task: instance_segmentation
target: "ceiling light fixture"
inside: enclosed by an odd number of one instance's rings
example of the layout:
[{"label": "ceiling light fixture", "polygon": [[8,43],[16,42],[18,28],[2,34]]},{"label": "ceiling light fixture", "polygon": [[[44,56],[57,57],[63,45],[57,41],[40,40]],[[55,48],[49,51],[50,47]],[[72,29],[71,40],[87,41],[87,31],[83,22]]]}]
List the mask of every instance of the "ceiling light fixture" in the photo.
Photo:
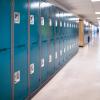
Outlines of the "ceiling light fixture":
[{"label": "ceiling light fixture", "polygon": [[100,0],[90,0],[93,2],[99,2]]},{"label": "ceiling light fixture", "polygon": [[56,17],[70,17],[74,15],[71,13],[58,13],[57,12]]},{"label": "ceiling light fixture", "polygon": [[100,17],[97,17],[97,20],[100,20]]},{"label": "ceiling light fixture", "polygon": [[95,12],[95,14],[100,14],[100,12]]}]

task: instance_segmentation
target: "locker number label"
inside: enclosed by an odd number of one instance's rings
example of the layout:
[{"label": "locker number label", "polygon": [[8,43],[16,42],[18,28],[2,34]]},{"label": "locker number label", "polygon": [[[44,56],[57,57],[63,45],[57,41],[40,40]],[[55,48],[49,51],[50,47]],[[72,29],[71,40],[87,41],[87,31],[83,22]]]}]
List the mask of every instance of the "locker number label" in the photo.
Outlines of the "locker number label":
[{"label": "locker number label", "polygon": [[62,21],[60,21],[60,27],[62,27]]},{"label": "locker number label", "polygon": [[20,13],[18,12],[14,12],[14,23],[19,24],[20,24]]},{"label": "locker number label", "polygon": [[41,17],[41,25],[44,26],[44,17]]},{"label": "locker number label", "polygon": [[58,55],[56,51],[55,53],[55,59],[59,58],[58,57]]},{"label": "locker number label", "polygon": [[49,26],[52,26],[52,21],[53,20],[49,19]]},{"label": "locker number label", "polygon": [[66,23],[64,21],[64,27],[66,27]]},{"label": "locker number label", "polygon": [[33,25],[34,25],[34,15],[30,15],[30,24]]},{"label": "locker number label", "polygon": [[62,56],[62,50],[60,50],[60,56]]},{"label": "locker number label", "polygon": [[44,59],[41,59],[41,67],[44,67]]},{"label": "locker number label", "polygon": [[53,62],[52,61],[52,55],[49,55],[49,63]]},{"label": "locker number label", "polygon": [[58,24],[56,19],[55,24],[56,28]]},{"label": "locker number label", "polygon": [[66,52],[66,48],[64,48],[64,54]]},{"label": "locker number label", "polygon": [[14,73],[14,84],[16,84],[20,82],[20,71],[18,71]]},{"label": "locker number label", "polygon": [[34,64],[31,64],[29,69],[31,76],[34,72]]}]

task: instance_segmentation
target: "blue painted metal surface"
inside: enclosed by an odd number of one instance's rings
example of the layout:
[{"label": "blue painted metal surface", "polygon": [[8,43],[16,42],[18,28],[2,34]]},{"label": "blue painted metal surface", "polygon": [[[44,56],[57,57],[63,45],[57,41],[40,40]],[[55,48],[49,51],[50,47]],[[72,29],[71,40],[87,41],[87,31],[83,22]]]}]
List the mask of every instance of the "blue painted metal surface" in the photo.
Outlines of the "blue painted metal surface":
[{"label": "blue painted metal surface", "polygon": [[0,13],[1,11],[0,16],[0,100],[11,100],[11,66],[10,68],[11,64],[11,43],[10,45],[11,41],[11,14],[10,16],[11,9],[10,4],[10,0],[1,0],[0,3]]},{"label": "blue painted metal surface", "polygon": [[[33,17],[33,24],[31,21],[30,26],[30,65],[33,64],[34,64],[34,70],[33,68],[34,72],[31,74],[30,75],[30,91],[31,93],[35,91],[40,85],[40,60],[39,59],[40,55],[39,54],[40,50],[38,49],[40,49],[39,44],[39,29],[40,31],[39,26],[40,25],[39,22],[40,19],[38,18],[40,18],[39,13],[39,0],[30,0],[30,6],[31,4],[30,9],[30,16]],[[37,7],[32,6],[32,5],[36,5],[34,4],[38,4]]]},{"label": "blue painted metal surface", "polygon": [[14,10],[15,14],[16,12],[20,14],[20,22],[18,23],[15,22],[14,25],[14,72],[16,72],[20,71],[20,80],[16,85],[15,83],[14,90],[14,95],[15,93],[14,98],[16,100],[23,100],[27,97],[28,93],[28,50],[27,52],[28,48],[27,50],[28,45],[27,47],[28,43],[28,10],[26,4],[28,3],[27,0],[20,1],[16,0],[14,2],[15,7],[14,5]]},{"label": "blue painted metal surface", "polygon": [[[46,0],[29,0],[30,1],[30,6],[29,8],[28,1],[28,0],[18,1],[19,0],[14,0],[14,10],[15,18],[16,18],[15,22],[11,24],[11,9],[10,0],[6,1],[2,0],[2,3],[0,0],[0,5],[2,14],[0,13],[1,18],[0,19],[0,68],[1,66],[0,75],[0,100],[11,100],[11,88],[12,90],[11,78],[13,77],[11,74],[11,25],[14,24],[14,56],[14,74],[13,72],[14,76],[16,72],[20,72],[20,76],[19,81],[15,84],[14,85],[14,100],[24,100],[28,97],[30,96],[29,93],[32,95],[34,93],[56,72],[67,62],[75,55],[78,50],[78,24],[74,22],[66,20],[69,18],[62,16],[65,12],[61,9],[57,7],[54,5],[49,4]],[[30,16],[30,24],[29,26],[28,19]],[[30,65],[29,67],[28,65],[30,61]],[[30,66],[34,66],[31,68]]]}]

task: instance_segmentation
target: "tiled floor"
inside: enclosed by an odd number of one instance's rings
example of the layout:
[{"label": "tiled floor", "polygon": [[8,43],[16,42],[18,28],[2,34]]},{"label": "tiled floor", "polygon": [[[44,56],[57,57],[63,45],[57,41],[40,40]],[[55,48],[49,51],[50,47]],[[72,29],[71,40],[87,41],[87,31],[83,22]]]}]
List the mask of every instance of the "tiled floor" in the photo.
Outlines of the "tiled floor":
[{"label": "tiled floor", "polygon": [[34,96],[32,100],[100,100],[100,42],[96,37],[93,42],[90,45],[83,48],[80,48],[79,53],[63,68],[48,84],[35,96]]}]

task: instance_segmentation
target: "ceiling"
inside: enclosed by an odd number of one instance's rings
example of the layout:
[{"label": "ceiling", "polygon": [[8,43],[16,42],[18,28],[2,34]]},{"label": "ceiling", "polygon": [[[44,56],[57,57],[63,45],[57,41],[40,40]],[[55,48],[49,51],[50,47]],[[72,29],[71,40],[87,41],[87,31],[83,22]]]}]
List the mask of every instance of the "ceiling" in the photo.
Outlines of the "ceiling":
[{"label": "ceiling", "polygon": [[48,0],[50,1],[60,5],[61,6],[65,9],[70,11],[75,14],[81,17],[82,18],[83,18],[95,24],[98,24],[98,22],[96,18],[98,17],[96,16],[100,16],[100,15],[95,15],[95,12],[99,11],[100,13],[100,2],[91,2],[91,0]]}]

